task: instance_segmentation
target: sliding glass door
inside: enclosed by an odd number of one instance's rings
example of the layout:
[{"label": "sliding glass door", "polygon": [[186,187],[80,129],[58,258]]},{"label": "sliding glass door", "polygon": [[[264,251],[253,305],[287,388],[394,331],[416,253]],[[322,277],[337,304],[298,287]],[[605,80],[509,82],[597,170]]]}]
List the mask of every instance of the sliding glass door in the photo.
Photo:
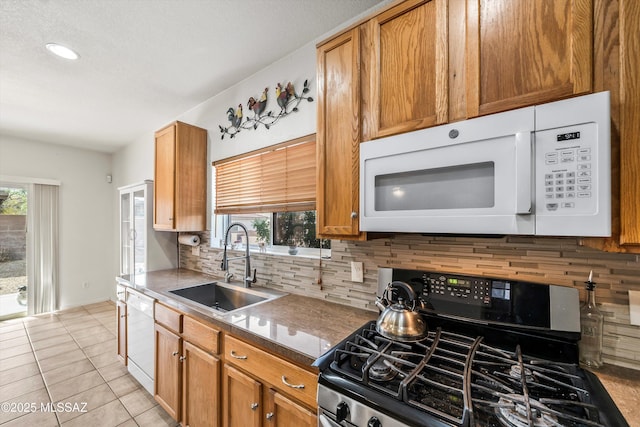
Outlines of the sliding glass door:
[{"label": "sliding glass door", "polygon": [[28,291],[27,264],[27,238],[28,186],[11,183],[0,184],[0,320],[16,317],[25,316],[28,311],[27,295]]}]

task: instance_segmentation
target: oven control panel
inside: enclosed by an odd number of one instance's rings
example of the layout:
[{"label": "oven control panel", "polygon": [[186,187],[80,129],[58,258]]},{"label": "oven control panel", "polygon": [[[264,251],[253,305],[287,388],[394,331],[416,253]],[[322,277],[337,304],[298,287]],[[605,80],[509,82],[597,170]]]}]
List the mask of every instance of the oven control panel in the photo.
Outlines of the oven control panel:
[{"label": "oven control panel", "polygon": [[420,310],[426,313],[433,313],[487,322],[541,328],[555,331],[580,332],[579,317],[579,293],[576,288],[500,278],[493,278],[450,273],[401,269],[379,269],[379,287],[380,297],[388,284],[394,281],[401,281],[411,286],[420,300]]},{"label": "oven control panel", "polygon": [[474,278],[444,274],[433,274],[423,273],[423,280],[425,284],[422,291],[422,298],[426,300],[427,298],[454,301],[474,305],[482,305],[487,306],[491,304],[492,292],[491,280],[480,278]]}]

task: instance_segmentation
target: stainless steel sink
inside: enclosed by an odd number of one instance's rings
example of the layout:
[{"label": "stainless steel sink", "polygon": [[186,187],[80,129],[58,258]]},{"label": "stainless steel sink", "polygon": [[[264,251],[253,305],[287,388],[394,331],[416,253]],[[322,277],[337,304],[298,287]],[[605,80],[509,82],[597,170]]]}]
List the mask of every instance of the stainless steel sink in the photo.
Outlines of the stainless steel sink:
[{"label": "stainless steel sink", "polygon": [[220,284],[216,282],[203,284],[169,291],[171,293],[199,304],[221,312],[228,312],[271,299],[277,298],[279,295],[264,295],[251,289],[237,288],[233,286]]}]

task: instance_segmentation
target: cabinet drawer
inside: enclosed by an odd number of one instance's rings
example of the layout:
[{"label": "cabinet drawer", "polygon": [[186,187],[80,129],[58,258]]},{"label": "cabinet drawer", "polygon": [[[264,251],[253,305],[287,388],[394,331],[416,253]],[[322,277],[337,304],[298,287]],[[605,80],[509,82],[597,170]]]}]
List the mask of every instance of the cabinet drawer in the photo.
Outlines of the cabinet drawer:
[{"label": "cabinet drawer", "polygon": [[255,348],[244,342],[227,335],[224,336],[225,347],[225,361],[239,367],[290,396],[313,408],[317,406],[316,400],[317,386],[317,375],[266,352]]},{"label": "cabinet drawer", "polygon": [[159,303],[156,303],[155,308],[155,321],[165,326],[173,331],[177,333],[182,333],[182,314],[177,311]]},{"label": "cabinet drawer", "polygon": [[195,345],[212,354],[219,354],[219,331],[192,318],[188,316],[183,316],[183,331],[182,333],[183,339]]},{"label": "cabinet drawer", "polygon": [[126,302],[126,290],[125,286],[118,284],[116,286],[116,296],[118,301]]}]

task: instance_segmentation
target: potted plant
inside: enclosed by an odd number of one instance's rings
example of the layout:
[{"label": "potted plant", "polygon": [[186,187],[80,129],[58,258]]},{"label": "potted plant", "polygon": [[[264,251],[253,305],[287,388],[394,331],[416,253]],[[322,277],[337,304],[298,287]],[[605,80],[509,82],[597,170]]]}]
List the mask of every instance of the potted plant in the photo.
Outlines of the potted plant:
[{"label": "potted plant", "polygon": [[266,247],[270,242],[270,231],[269,220],[265,218],[260,218],[252,221],[252,226],[255,230],[257,235],[257,239],[260,252],[266,252]]}]

